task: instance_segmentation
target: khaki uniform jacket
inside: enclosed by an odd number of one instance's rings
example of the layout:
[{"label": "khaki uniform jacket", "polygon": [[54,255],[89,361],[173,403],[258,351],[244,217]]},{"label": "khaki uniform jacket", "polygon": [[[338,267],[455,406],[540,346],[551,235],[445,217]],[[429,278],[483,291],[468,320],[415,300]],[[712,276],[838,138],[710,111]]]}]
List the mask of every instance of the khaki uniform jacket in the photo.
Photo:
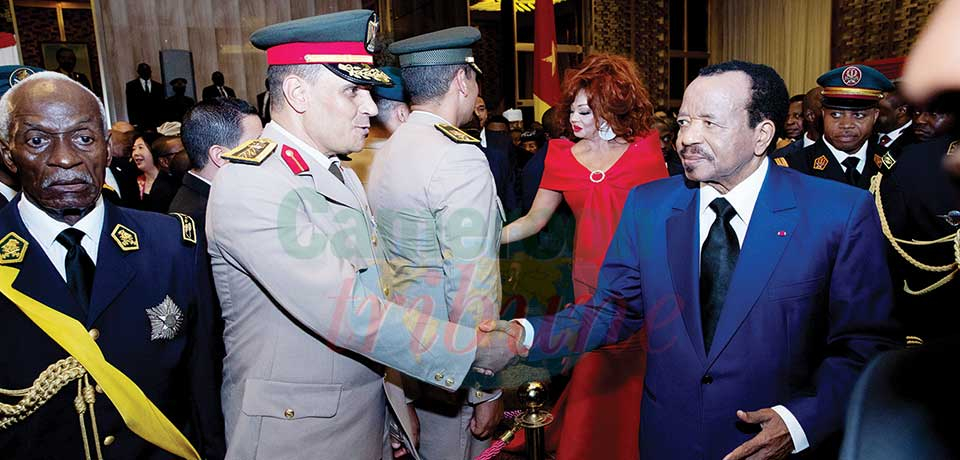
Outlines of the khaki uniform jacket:
[{"label": "khaki uniform jacket", "polygon": [[[368,193],[386,259],[385,280],[391,290],[391,300],[416,308],[440,320],[447,320],[473,329],[480,321],[499,318],[501,291],[498,256],[503,217],[493,177],[485,156],[476,144],[455,142],[434,126],[447,121],[431,113],[415,111],[378,152],[370,174]],[[463,391],[455,395],[408,382],[405,386],[409,398],[416,399],[421,428],[420,453],[426,459],[473,459],[489,442],[478,442],[468,430],[473,405],[499,395],[475,390]]]},{"label": "khaki uniform jacket", "polygon": [[283,129],[271,122],[261,135],[278,143],[274,153],[259,165],[229,164],[219,172],[212,187],[207,214],[207,233],[216,289],[222,304],[226,353],[222,391],[229,459],[299,459],[328,458],[377,459],[381,458],[385,407],[382,364],[451,391],[459,387],[475,357],[475,330],[440,321],[425,314],[384,301],[377,266],[373,225],[361,186],[353,171],[343,170],[346,184],[340,182]]}]

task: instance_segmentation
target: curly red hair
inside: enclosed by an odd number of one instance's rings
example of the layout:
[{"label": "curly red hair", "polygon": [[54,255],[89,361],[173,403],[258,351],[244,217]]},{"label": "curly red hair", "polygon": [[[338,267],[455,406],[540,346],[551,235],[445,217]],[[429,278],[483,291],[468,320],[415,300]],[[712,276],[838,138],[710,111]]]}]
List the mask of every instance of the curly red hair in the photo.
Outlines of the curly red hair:
[{"label": "curly red hair", "polygon": [[585,90],[589,105],[597,116],[607,121],[614,133],[631,142],[638,136],[645,134],[651,129],[653,118],[653,106],[646,88],[635,65],[631,60],[613,54],[600,53],[587,56],[580,66],[567,70],[563,81],[561,104],[556,112],[559,123],[569,126],[569,109],[580,89]]}]

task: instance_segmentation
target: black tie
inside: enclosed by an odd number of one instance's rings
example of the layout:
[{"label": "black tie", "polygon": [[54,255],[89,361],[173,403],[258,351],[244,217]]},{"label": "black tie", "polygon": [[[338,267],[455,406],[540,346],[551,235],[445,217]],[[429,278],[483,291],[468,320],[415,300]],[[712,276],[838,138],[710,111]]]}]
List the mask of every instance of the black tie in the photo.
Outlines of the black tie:
[{"label": "black tie", "polygon": [[701,317],[705,350],[708,354],[717,327],[729,285],[736,265],[740,250],[739,241],[729,221],[738,214],[725,198],[720,197],[713,200],[709,206],[716,214],[716,218],[711,227],[701,252],[700,300],[701,306]]},{"label": "black tie", "polygon": [[75,228],[69,228],[62,231],[55,240],[67,249],[65,264],[67,283],[69,289],[84,309],[88,309],[93,282],[95,266],[85,250],[81,245],[81,241],[85,233]]},{"label": "black tie", "polygon": [[336,162],[332,162],[329,168],[329,170],[340,182],[345,183],[344,177],[342,172]]},{"label": "black tie", "polygon": [[859,181],[861,175],[860,174],[857,169],[857,166],[859,162],[859,158],[853,156],[848,156],[841,164],[845,167],[846,179],[849,185],[856,185]]}]

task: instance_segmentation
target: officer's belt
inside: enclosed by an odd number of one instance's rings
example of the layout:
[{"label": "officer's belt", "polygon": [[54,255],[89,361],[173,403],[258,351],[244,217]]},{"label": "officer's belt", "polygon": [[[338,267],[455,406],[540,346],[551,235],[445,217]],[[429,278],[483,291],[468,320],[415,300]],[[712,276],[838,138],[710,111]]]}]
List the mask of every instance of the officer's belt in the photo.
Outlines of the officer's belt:
[{"label": "officer's belt", "polygon": [[96,381],[119,412],[129,429],[147,441],[181,458],[199,460],[200,456],[191,444],[149,399],[134,382],[105,360],[102,352],[80,322],[55,310],[16,290],[12,285],[19,273],[19,269],[0,265],[0,292],[19,308],[33,322],[70,354]]}]

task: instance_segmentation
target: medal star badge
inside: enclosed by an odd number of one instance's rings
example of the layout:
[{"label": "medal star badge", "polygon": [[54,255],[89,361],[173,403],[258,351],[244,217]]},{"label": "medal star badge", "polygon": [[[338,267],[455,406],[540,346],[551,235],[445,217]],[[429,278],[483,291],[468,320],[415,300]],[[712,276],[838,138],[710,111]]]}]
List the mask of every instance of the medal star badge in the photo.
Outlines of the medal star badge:
[{"label": "medal star badge", "polygon": [[180,309],[168,295],[164,299],[161,303],[154,307],[146,309],[146,313],[151,325],[151,340],[169,340],[174,338],[180,331],[183,319],[183,314]]}]

